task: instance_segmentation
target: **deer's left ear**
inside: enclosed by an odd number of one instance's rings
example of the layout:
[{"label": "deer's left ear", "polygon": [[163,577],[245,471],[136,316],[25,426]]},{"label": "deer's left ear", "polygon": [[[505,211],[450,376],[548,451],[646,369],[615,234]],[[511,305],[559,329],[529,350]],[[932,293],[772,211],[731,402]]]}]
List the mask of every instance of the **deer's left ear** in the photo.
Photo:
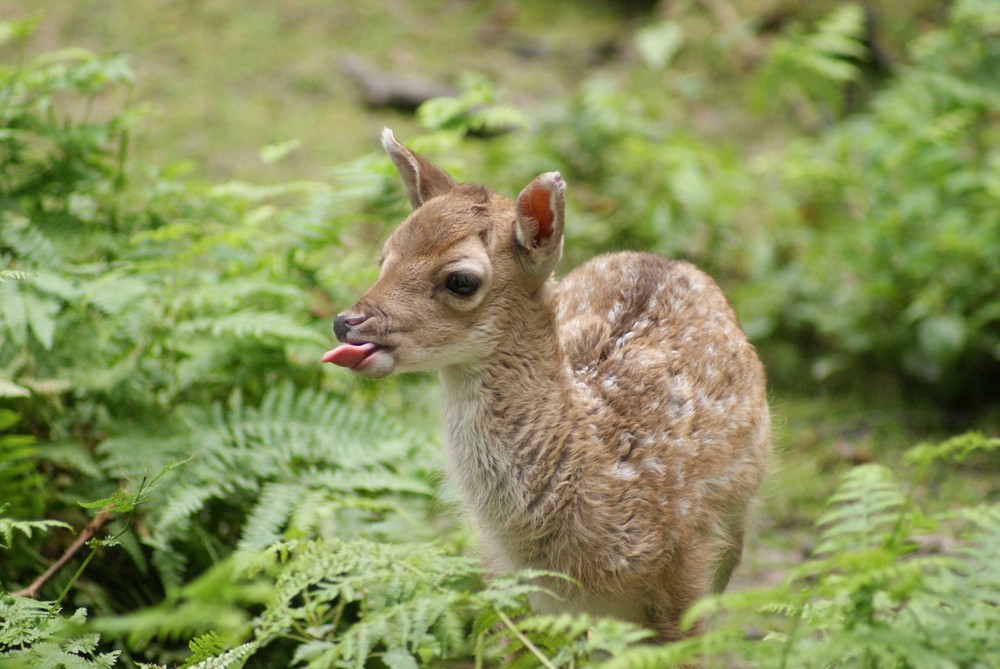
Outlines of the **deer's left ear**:
[{"label": "deer's left ear", "polygon": [[382,145],[399,172],[412,207],[416,209],[432,198],[450,191],[456,184],[455,180],[442,169],[427,159],[412,151],[396,140],[390,128],[384,128],[381,139]]},{"label": "deer's left ear", "polygon": [[522,190],[516,201],[515,235],[518,243],[523,250],[527,260],[526,269],[539,276],[547,277],[553,270],[561,255],[564,223],[564,199],[565,183],[558,172],[548,172],[538,176]]}]

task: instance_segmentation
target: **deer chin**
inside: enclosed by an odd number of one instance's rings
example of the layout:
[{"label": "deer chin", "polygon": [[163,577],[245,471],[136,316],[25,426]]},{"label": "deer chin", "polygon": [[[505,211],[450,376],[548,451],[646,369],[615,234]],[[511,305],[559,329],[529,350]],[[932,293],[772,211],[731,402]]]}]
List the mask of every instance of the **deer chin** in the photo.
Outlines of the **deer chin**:
[{"label": "deer chin", "polygon": [[331,363],[348,369],[357,374],[372,378],[379,378],[384,377],[392,373],[396,365],[395,357],[390,349],[371,342],[364,342],[360,343],[345,343],[325,353],[320,360],[323,363]]}]

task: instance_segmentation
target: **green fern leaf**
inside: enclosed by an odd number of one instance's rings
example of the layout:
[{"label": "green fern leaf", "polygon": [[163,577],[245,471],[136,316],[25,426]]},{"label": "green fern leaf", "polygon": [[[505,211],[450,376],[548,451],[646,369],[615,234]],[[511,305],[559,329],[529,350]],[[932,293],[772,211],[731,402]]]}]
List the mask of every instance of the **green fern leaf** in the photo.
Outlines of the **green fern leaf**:
[{"label": "green fern leaf", "polygon": [[228,669],[235,666],[242,666],[242,661],[253,653],[257,648],[257,644],[253,642],[248,642],[230,650],[223,652],[212,657],[208,657],[192,665],[183,665],[187,669]]},{"label": "green fern leaf", "polygon": [[0,283],[3,283],[8,280],[22,281],[37,276],[36,274],[15,270],[5,269],[7,270],[0,270]]},{"label": "green fern leaf", "polygon": [[65,522],[53,520],[41,520],[21,521],[0,517],[0,534],[4,539],[4,543],[0,543],[0,548],[9,549],[13,541],[14,533],[17,532],[22,534],[28,538],[31,538],[35,532],[44,532],[56,528],[72,530],[72,527]]},{"label": "green fern leaf", "polygon": [[237,550],[248,551],[261,549],[272,544],[282,537],[282,530],[305,491],[300,485],[293,483],[269,483],[264,485],[253,508],[243,526],[241,538],[237,546]]},{"label": "green fern leaf", "polygon": [[870,464],[857,467],[846,475],[841,485],[829,501],[829,510],[819,519],[820,537],[817,553],[821,554],[858,548],[875,547],[892,537],[893,527],[900,521],[905,500],[889,469],[879,465]]},{"label": "green fern leaf", "polygon": [[27,217],[5,212],[0,219],[0,242],[12,249],[15,253],[16,257],[28,259],[33,267],[61,267],[64,263],[62,258],[55,245],[42,232],[37,225],[32,223]]},{"label": "green fern leaf", "polygon": [[301,325],[292,317],[286,314],[277,312],[264,312],[249,309],[238,312],[195,319],[181,324],[177,329],[177,334],[181,336],[190,336],[196,334],[208,334],[215,338],[225,337],[253,339],[285,343],[292,342],[308,342],[326,346],[329,342],[328,338],[308,327]]},{"label": "green fern leaf", "polygon": [[16,345],[21,348],[26,345],[28,338],[29,319],[23,293],[17,285],[13,283],[0,284],[0,325],[6,333],[6,337]]}]

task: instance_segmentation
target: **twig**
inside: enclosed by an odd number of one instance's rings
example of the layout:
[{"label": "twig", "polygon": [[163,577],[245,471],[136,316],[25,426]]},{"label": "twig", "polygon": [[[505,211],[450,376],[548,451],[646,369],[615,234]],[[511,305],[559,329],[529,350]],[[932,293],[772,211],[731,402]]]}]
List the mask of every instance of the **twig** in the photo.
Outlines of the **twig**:
[{"label": "twig", "polygon": [[497,610],[497,613],[500,619],[531,653],[548,669],[556,669],[552,661],[519,630],[517,628],[511,619],[501,611]]},{"label": "twig", "polygon": [[81,548],[100,531],[102,527],[114,518],[113,514],[106,512],[101,512],[90,521],[59,559],[50,566],[42,575],[37,578],[27,587],[13,594],[17,596],[34,598],[45,584],[54,577]]}]

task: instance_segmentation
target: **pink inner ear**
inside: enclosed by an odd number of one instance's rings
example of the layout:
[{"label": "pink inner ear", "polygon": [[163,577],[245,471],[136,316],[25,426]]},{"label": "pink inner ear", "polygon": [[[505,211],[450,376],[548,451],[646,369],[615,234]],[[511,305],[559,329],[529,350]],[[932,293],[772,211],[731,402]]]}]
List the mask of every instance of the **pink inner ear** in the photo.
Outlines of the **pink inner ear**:
[{"label": "pink inner ear", "polygon": [[535,241],[537,243],[551,238],[554,215],[550,205],[551,192],[543,187],[536,187],[528,194],[527,202],[521,202],[527,214],[536,220],[538,224],[538,230]]}]

